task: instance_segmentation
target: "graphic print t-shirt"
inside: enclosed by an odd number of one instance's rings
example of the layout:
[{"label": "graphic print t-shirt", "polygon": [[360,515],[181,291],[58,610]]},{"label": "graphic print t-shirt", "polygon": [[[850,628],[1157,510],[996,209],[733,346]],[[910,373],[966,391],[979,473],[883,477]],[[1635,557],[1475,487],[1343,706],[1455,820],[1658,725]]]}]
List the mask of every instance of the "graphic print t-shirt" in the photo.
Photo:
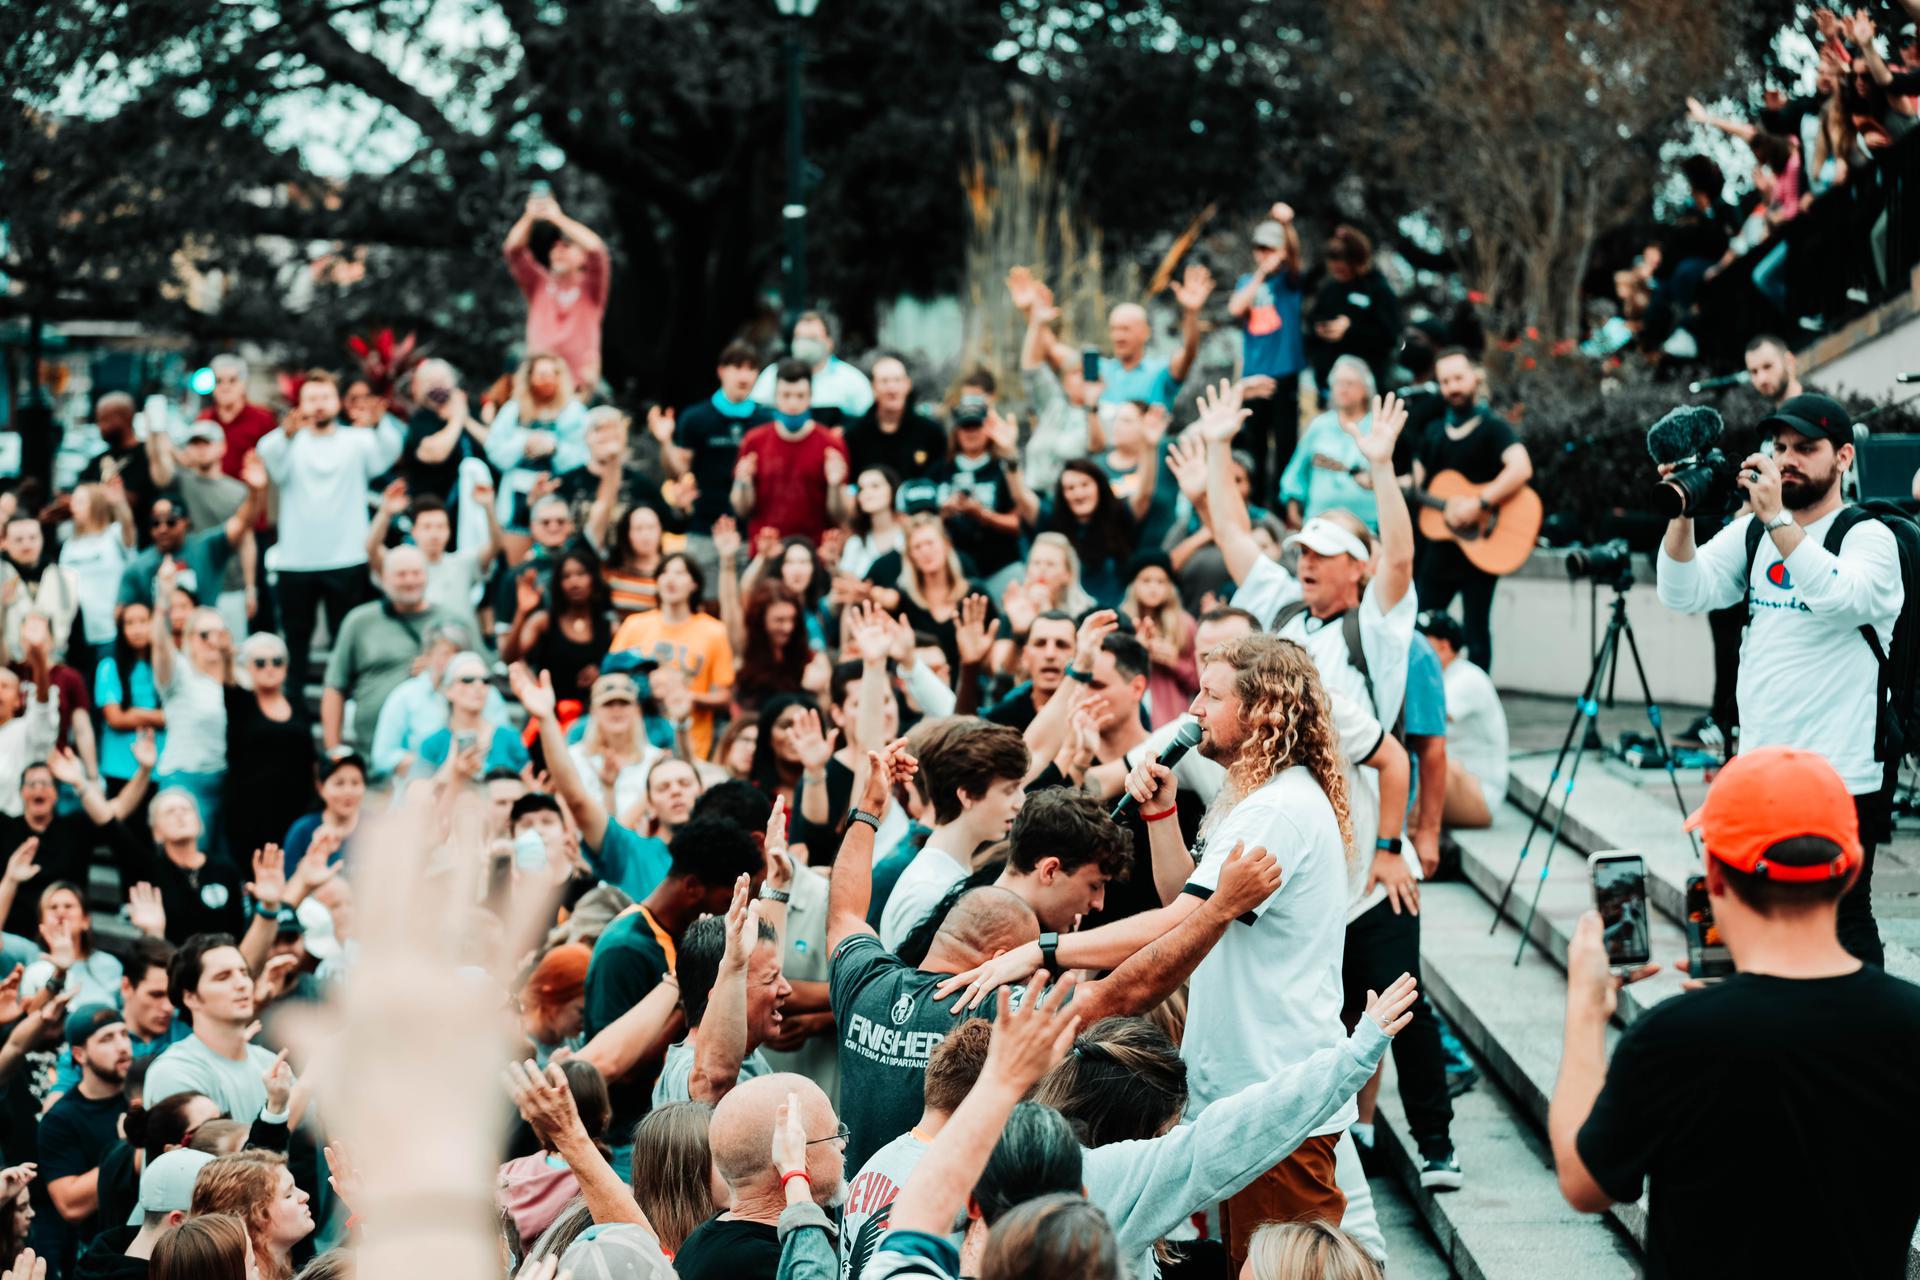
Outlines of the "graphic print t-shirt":
[{"label": "graphic print t-shirt", "polygon": [[924,1072],[933,1051],[966,1016],[993,1015],[995,1002],[985,1002],[977,1015],[955,1015],[949,1011],[954,1000],[936,1000],[932,993],[949,975],[919,971],[885,949],[874,935],[862,933],[845,939],[833,956],[829,979],[830,1003],[840,1039],[841,1117],[852,1132],[845,1160],[849,1168],[862,1168],[877,1150],[911,1128],[924,1108]]}]

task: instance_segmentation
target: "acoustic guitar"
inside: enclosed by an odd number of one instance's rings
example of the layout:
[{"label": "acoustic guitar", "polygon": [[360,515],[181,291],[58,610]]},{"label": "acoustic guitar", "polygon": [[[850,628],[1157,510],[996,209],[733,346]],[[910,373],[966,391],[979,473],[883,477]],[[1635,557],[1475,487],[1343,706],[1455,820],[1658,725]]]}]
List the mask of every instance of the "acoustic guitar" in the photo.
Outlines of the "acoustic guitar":
[{"label": "acoustic guitar", "polygon": [[[1524,487],[1480,515],[1473,525],[1459,530],[1448,524],[1443,515],[1447,500],[1456,497],[1477,498],[1484,487],[1470,481],[1459,472],[1450,470],[1431,476],[1426,487],[1410,486],[1406,491],[1410,503],[1417,507],[1420,533],[1431,542],[1456,542],[1470,563],[1485,573],[1504,577],[1527,561],[1538,539],[1545,514],[1541,499],[1531,487]],[[1356,468],[1331,456],[1315,453],[1313,466],[1355,475]]]}]

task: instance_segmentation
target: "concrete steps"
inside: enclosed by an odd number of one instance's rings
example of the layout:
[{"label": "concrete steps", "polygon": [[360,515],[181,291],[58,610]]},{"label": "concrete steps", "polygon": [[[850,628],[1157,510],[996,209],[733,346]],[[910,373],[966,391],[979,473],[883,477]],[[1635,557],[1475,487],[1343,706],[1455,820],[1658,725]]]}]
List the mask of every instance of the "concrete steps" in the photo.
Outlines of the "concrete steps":
[{"label": "concrete steps", "polygon": [[[1638,1246],[1645,1238],[1645,1203],[1615,1206],[1605,1215],[1576,1215],[1559,1198],[1543,1133],[1562,1041],[1566,952],[1576,920],[1592,904],[1584,857],[1591,851],[1622,848],[1643,855],[1648,865],[1653,958],[1667,968],[1622,992],[1618,1020],[1622,1027],[1681,989],[1672,962],[1686,953],[1679,922],[1685,880],[1699,866],[1664,775],[1633,777],[1622,765],[1592,757],[1583,763],[1559,846],[1548,863],[1545,832],[1537,836],[1499,926],[1493,930],[1493,904],[1512,872],[1536,802],[1549,781],[1552,755],[1515,758],[1508,804],[1486,831],[1453,833],[1462,847],[1464,882],[1430,884],[1422,888],[1422,964],[1425,989],[1482,1068],[1482,1083],[1456,1102],[1455,1139],[1468,1185],[1461,1191],[1429,1197],[1420,1193],[1391,1083],[1381,1091],[1382,1150],[1393,1153],[1414,1202],[1460,1275],[1636,1275]],[[1887,968],[1900,976],[1920,980],[1920,954],[1890,943]],[[1695,771],[1681,774],[1681,793],[1690,809],[1704,796],[1705,782]],[[1537,885],[1541,899],[1518,964],[1519,922]],[[1509,1195],[1539,1209],[1540,1219],[1527,1219],[1499,1200]],[[1919,1239],[1905,1274],[1920,1280]],[[1555,1205],[1573,1224],[1547,1216]],[[1540,1253],[1522,1245],[1536,1235]]]}]

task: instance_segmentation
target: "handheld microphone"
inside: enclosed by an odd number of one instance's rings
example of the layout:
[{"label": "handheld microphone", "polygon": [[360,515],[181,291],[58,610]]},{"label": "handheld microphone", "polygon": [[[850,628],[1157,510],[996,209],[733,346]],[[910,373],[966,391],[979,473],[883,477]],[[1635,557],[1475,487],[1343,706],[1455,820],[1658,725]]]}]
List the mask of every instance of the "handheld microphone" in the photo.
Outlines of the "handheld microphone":
[{"label": "handheld microphone", "polygon": [[1691,382],[1688,387],[1689,394],[1697,394],[1703,391],[1744,384],[1751,382],[1751,375],[1743,370],[1736,373],[1718,376],[1697,381]]},{"label": "handheld microphone", "polygon": [[1920,383],[1920,372],[1910,372],[1896,375],[1895,382],[1903,384]]},{"label": "handheld microphone", "polygon": [[[1157,758],[1157,763],[1165,767],[1172,768],[1194,747],[1198,745],[1202,736],[1202,731],[1197,721],[1189,719],[1182,723],[1174,738],[1169,741]],[[1110,813],[1115,822],[1124,821],[1130,812],[1137,807],[1137,802],[1130,793],[1125,793]]]}]

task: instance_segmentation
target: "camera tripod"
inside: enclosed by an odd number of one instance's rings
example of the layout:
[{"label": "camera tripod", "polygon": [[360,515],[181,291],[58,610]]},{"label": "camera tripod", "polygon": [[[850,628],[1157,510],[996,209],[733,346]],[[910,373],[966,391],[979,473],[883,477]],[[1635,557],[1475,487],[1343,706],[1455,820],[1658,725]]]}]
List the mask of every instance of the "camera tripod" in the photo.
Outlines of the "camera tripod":
[{"label": "camera tripod", "polygon": [[[1653,732],[1661,751],[1674,796],[1684,818],[1688,811],[1678,783],[1672,752],[1665,737],[1660,707],[1652,698],[1647,677],[1627,611],[1627,592],[1633,584],[1631,573],[1623,573],[1610,584],[1614,592],[1608,625],[1595,651],[1591,668],[1548,780],[1533,811],[1527,835],[1495,910],[1489,933],[1496,931],[1535,838],[1541,829],[1565,768],[1565,779],[1559,810],[1552,821],[1548,845],[1543,855],[1526,918],[1520,925],[1520,942],[1513,961],[1517,966],[1525,953],[1531,927],[1573,795],[1579,768],[1590,741],[1598,742],[1597,715],[1603,690],[1608,706],[1613,705],[1622,637],[1631,657]],[[1690,836],[1699,855],[1698,836]]]}]

